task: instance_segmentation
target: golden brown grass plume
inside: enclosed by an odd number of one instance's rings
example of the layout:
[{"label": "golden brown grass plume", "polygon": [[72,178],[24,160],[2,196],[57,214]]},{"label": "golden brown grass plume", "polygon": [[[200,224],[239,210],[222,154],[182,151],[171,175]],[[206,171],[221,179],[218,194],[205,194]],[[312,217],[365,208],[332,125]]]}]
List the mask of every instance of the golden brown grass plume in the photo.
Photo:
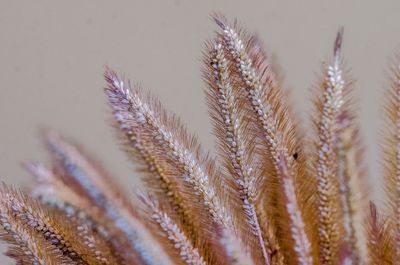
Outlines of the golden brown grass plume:
[{"label": "golden brown grass plume", "polygon": [[249,33],[236,22],[230,24],[223,16],[213,15],[218,31],[204,46],[202,75],[207,87],[205,91],[217,147],[215,155],[203,150],[197,138],[185,128],[180,119],[166,110],[159,101],[146,90],[122,78],[108,67],[105,72],[105,92],[114,119],[113,124],[123,150],[136,166],[136,174],[140,174],[143,187],[132,192],[136,200],[122,190],[100,163],[74,141],[51,131],[44,132],[44,143],[52,158],[49,166],[36,162],[28,162],[23,165],[37,180],[31,189],[22,191],[4,184],[0,189],[0,240],[9,246],[6,255],[15,260],[15,264],[105,264],[170,265],[174,264],[217,265],[350,264],[400,264],[400,59],[392,65],[392,76],[386,104],[387,128],[383,160],[386,171],[382,180],[386,185],[386,207],[379,211],[367,196],[368,187],[362,153],[364,148],[352,97],[353,81],[344,63],[342,48],[343,29],[339,30],[332,49],[331,60],[325,63],[313,99],[315,110],[312,117],[314,129],[311,133],[301,131],[286,92],[281,86],[259,39]]}]

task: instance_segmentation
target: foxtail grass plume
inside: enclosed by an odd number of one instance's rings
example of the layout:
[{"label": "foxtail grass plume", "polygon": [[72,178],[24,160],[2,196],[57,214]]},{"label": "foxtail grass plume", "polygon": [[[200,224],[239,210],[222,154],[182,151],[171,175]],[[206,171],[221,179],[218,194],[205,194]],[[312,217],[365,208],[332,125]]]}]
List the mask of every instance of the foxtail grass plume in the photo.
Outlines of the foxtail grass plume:
[{"label": "foxtail grass plume", "polygon": [[385,173],[381,181],[385,183],[387,197],[384,209],[379,210],[366,194],[369,189],[363,159],[363,146],[352,96],[353,80],[343,62],[343,27],[339,30],[333,46],[331,60],[324,64],[320,79],[315,82],[313,129],[310,133],[301,131],[285,90],[281,86],[259,39],[250,34],[236,22],[230,24],[223,16],[213,15],[218,30],[214,37],[206,42],[203,58],[202,76],[207,86],[205,93],[217,146],[215,155],[203,150],[197,138],[186,129],[179,118],[165,110],[161,103],[146,90],[126,80],[108,67],[105,72],[105,92],[114,120],[112,124],[119,137],[119,143],[135,166],[136,174],[140,174],[143,187],[124,193],[108,172],[76,142],[52,131],[43,132],[44,145],[51,156],[51,164],[47,166],[39,162],[25,162],[24,167],[37,179],[30,190],[20,190],[3,184],[0,189],[0,240],[9,246],[6,253],[16,264],[161,265],[185,264],[190,265],[275,265],[291,264],[310,265],[316,264],[329,265],[399,264],[400,256],[400,60],[396,59],[391,68],[392,77],[386,104],[387,126],[384,154]]}]

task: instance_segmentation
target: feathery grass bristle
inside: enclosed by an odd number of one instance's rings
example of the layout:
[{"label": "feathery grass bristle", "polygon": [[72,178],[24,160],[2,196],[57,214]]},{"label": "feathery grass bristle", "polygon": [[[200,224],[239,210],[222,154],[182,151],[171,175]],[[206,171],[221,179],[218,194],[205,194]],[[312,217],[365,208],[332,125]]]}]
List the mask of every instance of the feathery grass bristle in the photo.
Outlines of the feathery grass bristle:
[{"label": "feathery grass bristle", "polygon": [[397,264],[400,257],[400,59],[394,63],[386,105],[387,126],[383,159],[385,167],[384,181],[387,195],[384,209],[379,211],[369,197],[363,153],[364,147],[352,96],[353,82],[343,61],[343,26],[339,29],[333,46],[332,59],[324,66],[314,99],[314,133],[301,131],[288,95],[272,66],[259,38],[247,32],[237,21],[230,23],[222,15],[212,15],[219,30],[204,46],[202,75],[207,87],[205,91],[217,150],[215,157],[202,148],[196,136],[188,131],[177,116],[168,112],[157,99],[147,91],[123,78],[108,67],[104,74],[106,84],[104,89],[113,117],[112,125],[119,139],[120,146],[135,165],[132,177],[140,176],[142,188],[126,193],[96,159],[74,141],[51,131],[43,132],[44,143],[51,157],[50,165],[26,161],[23,167],[37,179],[30,190],[21,191],[3,184],[0,189],[0,240],[10,246],[5,254],[18,264],[159,265],[185,264],[190,265],[336,265]]}]

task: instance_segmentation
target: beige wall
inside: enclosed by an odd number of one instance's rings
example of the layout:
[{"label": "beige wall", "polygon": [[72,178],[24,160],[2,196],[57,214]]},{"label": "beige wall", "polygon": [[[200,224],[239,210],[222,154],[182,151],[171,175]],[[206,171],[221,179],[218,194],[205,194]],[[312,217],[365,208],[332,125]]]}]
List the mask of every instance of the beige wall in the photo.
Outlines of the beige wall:
[{"label": "beige wall", "polygon": [[360,100],[359,106],[364,136],[368,144],[368,158],[375,182],[379,173],[378,150],[380,109],[386,77],[387,60],[396,50],[400,41],[399,1],[227,1],[186,1],[182,0],[146,1],[11,1],[1,0],[0,7],[0,177],[8,183],[27,185],[31,179],[19,166],[20,161],[34,159],[46,161],[46,156],[37,137],[39,126],[49,126],[81,140],[121,179],[127,184],[136,182],[136,177],[130,171],[131,167],[118,148],[107,121],[110,117],[102,91],[103,84],[102,73],[106,64],[134,80],[138,81],[158,95],[168,108],[181,116],[191,130],[197,133],[207,148],[212,148],[213,139],[210,135],[210,127],[202,90],[204,86],[200,78],[201,54],[204,41],[212,36],[215,27],[208,17],[212,11],[222,12],[230,18],[236,17],[250,29],[258,33],[276,59],[285,77],[284,85],[292,90],[296,109],[304,113],[309,109],[310,87],[316,79],[321,60],[329,57],[336,30],[341,25],[345,25],[344,53],[356,79],[356,94]]}]

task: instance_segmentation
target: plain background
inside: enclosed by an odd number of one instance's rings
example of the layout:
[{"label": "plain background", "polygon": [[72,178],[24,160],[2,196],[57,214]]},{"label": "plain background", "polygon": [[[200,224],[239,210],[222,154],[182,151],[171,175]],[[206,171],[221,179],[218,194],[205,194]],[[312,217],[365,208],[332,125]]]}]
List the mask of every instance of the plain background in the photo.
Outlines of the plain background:
[{"label": "plain background", "polygon": [[398,50],[400,39],[400,1],[266,1],[188,1],[180,0],[146,1],[11,1],[0,0],[0,175],[2,181],[23,186],[29,185],[31,179],[20,166],[20,161],[35,160],[47,162],[47,158],[38,136],[39,127],[53,128],[84,143],[114,174],[117,180],[124,181],[127,190],[139,181],[130,164],[119,148],[109,124],[110,117],[102,89],[104,85],[102,75],[106,65],[148,88],[159,97],[168,109],[182,117],[191,131],[196,133],[206,148],[213,150],[213,140],[203,93],[204,86],[200,73],[202,52],[205,40],[211,38],[216,27],[208,16],[213,12],[221,12],[231,19],[236,17],[250,30],[256,32],[262,39],[284,78],[283,86],[291,92],[295,109],[305,121],[310,113],[310,89],[317,79],[322,61],[331,55],[334,37],[339,26],[345,26],[344,52],[347,63],[352,69],[352,74],[357,81],[355,87],[363,136],[367,146],[366,158],[370,169],[370,180],[374,188],[373,198],[382,197],[378,179],[381,174],[379,146],[382,128],[382,105],[388,74],[388,61]]}]

